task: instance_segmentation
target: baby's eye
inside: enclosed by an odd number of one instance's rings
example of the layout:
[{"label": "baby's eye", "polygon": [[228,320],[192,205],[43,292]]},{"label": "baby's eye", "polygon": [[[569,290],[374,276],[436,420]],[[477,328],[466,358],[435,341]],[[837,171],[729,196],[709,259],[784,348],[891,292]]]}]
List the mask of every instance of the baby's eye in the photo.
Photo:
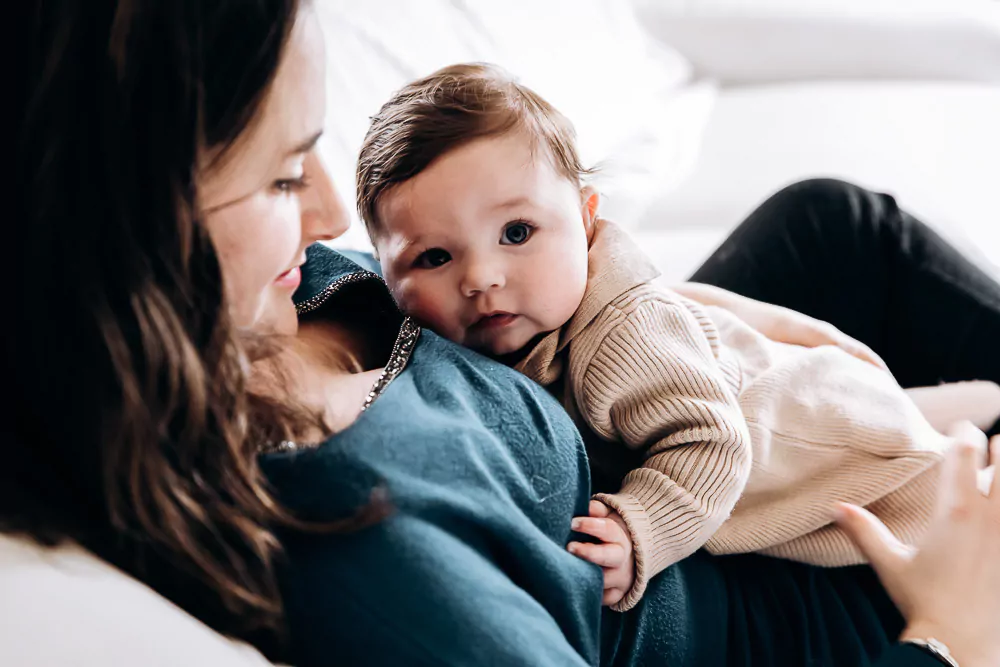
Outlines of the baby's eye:
[{"label": "baby's eye", "polygon": [[445,250],[438,248],[434,248],[423,252],[417,258],[414,263],[414,267],[427,269],[440,267],[451,260],[450,254]]},{"label": "baby's eye", "polygon": [[526,242],[530,237],[533,231],[533,227],[529,223],[522,221],[518,221],[509,224],[502,232],[500,243],[503,245],[520,245]]}]

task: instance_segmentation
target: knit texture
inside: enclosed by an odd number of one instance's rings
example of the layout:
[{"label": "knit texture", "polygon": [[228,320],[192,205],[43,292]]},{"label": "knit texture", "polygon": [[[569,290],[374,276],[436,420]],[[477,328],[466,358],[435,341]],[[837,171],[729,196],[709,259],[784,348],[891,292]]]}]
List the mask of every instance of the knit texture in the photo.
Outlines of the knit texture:
[{"label": "knit texture", "polygon": [[646,452],[644,466],[627,474],[618,493],[594,496],[621,515],[631,534],[636,564],[636,582],[616,608],[623,611],[635,607],[651,577],[702,547],[716,554],[759,552],[825,567],[863,563],[861,554],[831,520],[834,502],[845,501],[869,507],[899,539],[913,543],[930,519],[940,460],[950,440],[935,431],[889,374],[834,347],[806,348],[772,342],[724,309],[701,306],[653,283],[658,272],[621,230],[601,220],[591,246],[588,286],[580,308],[567,324],[543,338],[516,368],[537,381],[553,387],[574,414],[598,436]]}]

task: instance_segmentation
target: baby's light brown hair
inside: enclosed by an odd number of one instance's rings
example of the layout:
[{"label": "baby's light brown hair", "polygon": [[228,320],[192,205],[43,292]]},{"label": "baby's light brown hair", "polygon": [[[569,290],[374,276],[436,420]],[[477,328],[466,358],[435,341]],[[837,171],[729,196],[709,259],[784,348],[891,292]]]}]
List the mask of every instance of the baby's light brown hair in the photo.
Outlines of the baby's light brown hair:
[{"label": "baby's light brown hair", "polygon": [[357,170],[357,207],[369,235],[374,240],[379,230],[378,209],[382,197],[393,187],[418,175],[439,157],[476,139],[499,136],[512,131],[521,131],[533,141],[533,151],[542,150],[559,173],[578,185],[594,171],[583,167],[577,151],[575,130],[569,120],[535,92],[519,83],[500,67],[486,63],[471,63],[448,66],[399,90],[374,116],[360,152]]}]

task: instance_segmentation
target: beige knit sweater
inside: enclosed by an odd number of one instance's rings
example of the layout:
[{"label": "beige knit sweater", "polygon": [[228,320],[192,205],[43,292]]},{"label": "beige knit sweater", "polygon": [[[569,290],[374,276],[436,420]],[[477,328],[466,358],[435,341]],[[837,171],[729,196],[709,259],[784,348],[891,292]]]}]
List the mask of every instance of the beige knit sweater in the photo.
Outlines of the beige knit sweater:
[{"label": "beige knit sweater", "polygon": [[639,601],[650,577],[702,547],[716,554],[758,552],[824,566],[863,563],[860,553],[830,519],[836,500],[867,506],[902,540],[913,543],[929,520],[939,466],[948,439],[934,431],[890,375],[834,347],[805,348],[772,342],[724,309],[702,306],[651,283],[658,273],[624,233],[610,223],[601,220],[591,246],[588,286],[580,308],[566,325],[542,339],[516,369],[556,390],[573,414],[601,438],[646,451],[645,465],[625,476],[620,493],[594,496],[621,514],[634,542],[636,582],[617,608],[626,611]]}]

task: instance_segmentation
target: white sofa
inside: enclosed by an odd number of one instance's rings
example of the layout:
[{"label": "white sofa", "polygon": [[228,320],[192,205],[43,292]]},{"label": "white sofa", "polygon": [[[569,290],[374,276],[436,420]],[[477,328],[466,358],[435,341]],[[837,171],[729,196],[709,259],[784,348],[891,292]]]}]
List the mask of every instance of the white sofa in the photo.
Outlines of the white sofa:
[{"label": "white sofa", "polygon": [[783,184],[813,176],[834,176],[893,193],[903,206],[919,215],[995,275],[1000,275],[1000,202],[995,193],[1000,174],[1000,3],[989,0],[885,0],[851,1],[811,0],[752,2],[728,0],[692,0],[678,3],[644,0],[637,5],[643,24],[654,36],[678,49],[692,64],[696,76],[718,81],[719,88],[694,166],[676,186],[659,194],[640,215],[635,228],[668,274],[678,278],[688,274],[763,197]]},{"label": "white sofa", "polygon": [[[397,0],[379,0],[360,9],[346,0],[329,0],[326,9],[331,35],[331,140],[325,147],[346,198],[352,197],[353,162],[370,116],[396,87],[449,61],[483,59],[500,62],[557,104],[577,125],[585,158],[606,166],[598,185],[608,196],[606,214],[631,228],[671,280],[687,276],[755,205],[786,183],[815,176],[833,176],[889,192],[991,271],[1000,276],[1000,203],[992,194],[1000,168],[1000,3],[990,0],[682,0],[590,1],[423,3],[416,10]],[[365,249],[368,241],[358,226],[335,245]],[[447,22],[454,30],[427,44],[420,31]],[[532,25],[548,39],[524,39],[524,25]],[[644,37],[632,35],[635,9]],[[595,17],[603,12],[614,18],[595,28]],[[386,25],[387,12],[398,18]]]},{"label": "white sofa", "polygon": [[[580,130],[585,158],[605,162],[608,213],[631,228],[671,278],[685,276],[761,198],[787,182],[815,175],[839,176],[891,192],[994,270],[1000,254],[1000,203],[994,195],[1000,171],[1000,5],[989,0],[816,1],[637,0],[638,22],[625,0],[518,0],[508,3],[383,0],[360,3],[324,0],[331,63],[328,136],[322,145],[331,168],[349,198],[354,158],[369,116],[390,91],[410,78],[455,60],[497,59],[569,112]],[[75,547],[48,552],[0,535],[0,663],[6,667],[62,665],[267,665],[258,653],[220,637],[133,580]],[[355,229],[339,245],[365,247],[364,235]]]}]

